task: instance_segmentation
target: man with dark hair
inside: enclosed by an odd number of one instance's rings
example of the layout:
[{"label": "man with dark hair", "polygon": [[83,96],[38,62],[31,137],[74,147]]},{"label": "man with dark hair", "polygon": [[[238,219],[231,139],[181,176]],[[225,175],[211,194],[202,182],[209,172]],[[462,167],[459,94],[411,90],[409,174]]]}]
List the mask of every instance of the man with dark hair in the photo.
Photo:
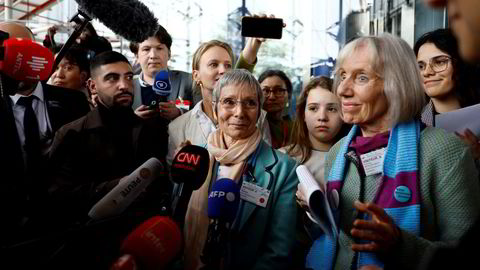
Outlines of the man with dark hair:
[{"label": "man with dark hair", "polygon": [[49,84],[79,91],[85,94],[85,96],[90,100],[90,94],[86,85],[87,81],[90,76],[89,67],[89,61],[86,50],[82,48],[77,45],[74,45],[67,51],[49,80]]},{"label": "man with dark hair", "polygon": [[[87,215],[92,206],[118,184],[121,178],[131,173],[151,157],[155,157],[163,162],[167,151],[168,136],[165,121],[152,123],[137,117],[132,110],[133,73],[131,65],[123,55],[117,52],[109,51],[97,55],[90,64],[91,87],[98,95],[98,106],[85,116],[61,128],[58,132],[53,144],[50,157],[52,177],[53,182],[49,190],[59,221],[66,226],[77,223],[84,223],[89,219]],[[140,220],[132,218],[118,221],[106,227],[100,245],[94,235],[100,232],[88,233],[76,242],[71,243],[72,248],[78,246],[88,249],[93,260],[92,265],[103,265],[107,270],[109,261],[118,249],[121,240]],[[139,217],[145,219],[145,215],[160,213],[162,207],[167,206],[171,191],[170,181],[163,176],[149,185],[145,193],[127,209],[125,213],[136,213],[140,211],[145,213]]]}]

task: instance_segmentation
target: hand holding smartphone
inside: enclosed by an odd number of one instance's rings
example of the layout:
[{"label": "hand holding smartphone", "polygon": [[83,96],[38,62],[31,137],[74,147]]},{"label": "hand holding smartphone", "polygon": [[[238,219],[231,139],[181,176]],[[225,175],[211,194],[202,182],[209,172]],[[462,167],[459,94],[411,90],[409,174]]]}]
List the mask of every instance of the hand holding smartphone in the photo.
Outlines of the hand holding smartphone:
[{"label": "hand holding smartphone", "polygon": [[242,17],[242,30],[241,32],[242,36],[247,37],[265,38],[274,39],[282,39],[283,23],[283,19],[279,18],[255,17]]}]

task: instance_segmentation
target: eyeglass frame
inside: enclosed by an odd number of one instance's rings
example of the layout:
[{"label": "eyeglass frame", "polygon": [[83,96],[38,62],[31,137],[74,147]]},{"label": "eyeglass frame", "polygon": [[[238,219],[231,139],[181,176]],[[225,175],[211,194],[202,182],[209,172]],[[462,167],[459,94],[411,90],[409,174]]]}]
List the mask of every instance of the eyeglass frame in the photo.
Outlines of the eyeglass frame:
[{"label": "eyeglass frame", "polygon": [[269,96],[271,92],[275,97],[281,97],[285,95],[286,94],[284,93],[289,91],[285,88],[279,87],[278,86],[272,87],[264,86],[263,88],[262,86],[262,91],[265,97]]},{"label": "eyeglass frame", "polygon": [[[435,73],[439,73],[444,71],[448,69],[448,64],[449,62],[453,62],[454,59],[451,57],[447,55],[439,55],[428,59],[428,62],[422,61],[418,61],[417,62],[417,66],[418,66],[420,71],[423,72],[426,70],[427,70],[427,66],[429,66],[431,70],[435,72]],[[445,68],[441,70],[435,70],[433,66],[432,65],[432,60],[436,60],[439,58],[444,58],[448,59],[446,61]],[[421,62],[422,62],[425,64],[425,68],[423,69],[419,66]]]}]

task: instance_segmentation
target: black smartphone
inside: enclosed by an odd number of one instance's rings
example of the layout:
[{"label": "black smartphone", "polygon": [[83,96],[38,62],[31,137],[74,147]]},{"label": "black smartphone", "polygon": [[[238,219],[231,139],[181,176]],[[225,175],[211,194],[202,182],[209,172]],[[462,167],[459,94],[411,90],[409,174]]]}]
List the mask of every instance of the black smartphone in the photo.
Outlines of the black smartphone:
[{"label": "black smartphone", "polygon": [[270,18],[248,17],[242,17],[242,36],[247,37],[269,38],[272,39],[281,39],[282,35],[283,27],[283,19],[279,18]]}]

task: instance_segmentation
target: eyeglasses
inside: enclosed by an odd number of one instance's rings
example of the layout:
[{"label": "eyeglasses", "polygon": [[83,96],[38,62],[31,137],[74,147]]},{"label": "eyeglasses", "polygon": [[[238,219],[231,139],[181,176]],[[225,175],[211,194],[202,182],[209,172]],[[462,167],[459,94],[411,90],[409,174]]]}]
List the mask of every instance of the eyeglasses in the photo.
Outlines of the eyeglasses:
[{"label": "eyeglasses", "polygon": [[426,71],[427,65],[429,65],[432,70],[437,73],[446,70],[448,67],[448,63],[452,60],[451,57],[444,55],[439,55],[428,60],[428,63],[426,63],[423,61],[418,61],[418,66],[421,72]]},{"label": "eyeglasses", "polygon": [[264,94],[264,96],[269,96],[271,92],[273,95],[278,97],[283,96],[287,89],[280,87],[277,86],[273,87],[268,87],[266,86],[262,88],[262,90]]},{"label": "eyeglasses", "polygon": [[249,110],[253,110],[258,108],[258,104],[256,100],[250,99],[242,100],[238,100],[231,98],[223,98],[225,99],[221,99],[219,102],[222,107],[227,110],[232,110],[239,104],[241,104],[245,109]]}]

